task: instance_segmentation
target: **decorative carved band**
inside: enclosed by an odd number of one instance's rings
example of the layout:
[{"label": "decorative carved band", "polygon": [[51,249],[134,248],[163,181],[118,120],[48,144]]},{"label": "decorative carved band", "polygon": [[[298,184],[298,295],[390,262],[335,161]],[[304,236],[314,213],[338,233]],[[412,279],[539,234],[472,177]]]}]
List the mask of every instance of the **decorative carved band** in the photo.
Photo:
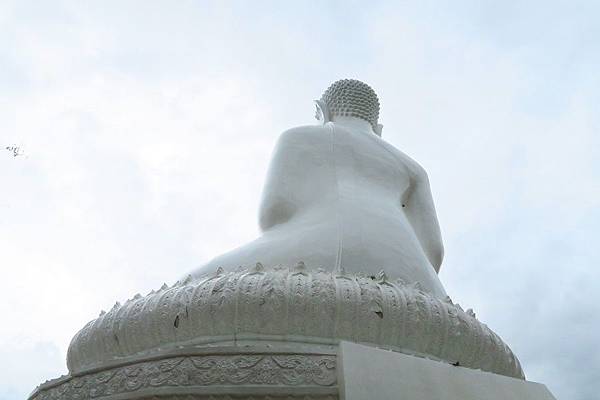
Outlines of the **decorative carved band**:
[{"label": "decorative carved band", "polygon": [[280,396],[266,395],[254,395],[250,396],[246,395],[175,395],[171,396],[159,396],[144,397],[135,400],[249,400],[247,399],[254,400],[337,400],[340,398],[336,395],[284,395]]},{"label": "decorative carved band", "polygon": [[337,384],[336,365],[336,357],[331,355],[246,354],[236,355],[186,356],[138,363],[114,368],[71,378],[54,386],[40,387],[30,400],[84,400],[102,398],[111,398],[128,399],[130,393],[132,398],[140,398],[140,393],[149,392],[148,397],[142,395],[142,398],[152,398],[154,393],[159,391],[168,398],[173,398],[208,399],[213,395],[199,393],[197,397],[193,394],[179,395],[182,388],[194,389],[219,386],[226,387],[231,385],[238,387],[235,391],[241,394],[245,393],[244,386],[248,385],[296,387],[313,387],[317,393],[321,387],[333,387]]}]

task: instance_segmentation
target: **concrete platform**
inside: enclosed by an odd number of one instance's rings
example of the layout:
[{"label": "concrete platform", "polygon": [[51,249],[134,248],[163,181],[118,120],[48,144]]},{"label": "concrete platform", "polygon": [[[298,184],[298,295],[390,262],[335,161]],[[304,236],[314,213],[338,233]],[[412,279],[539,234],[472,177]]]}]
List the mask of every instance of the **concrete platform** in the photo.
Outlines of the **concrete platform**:
[{"label": "concrete platform", "polygon": [[556,400],[545,385],[458,366],[348,342],[342,342],[339,349],[338,364],[340,398],[344,400],[512,400]]}]

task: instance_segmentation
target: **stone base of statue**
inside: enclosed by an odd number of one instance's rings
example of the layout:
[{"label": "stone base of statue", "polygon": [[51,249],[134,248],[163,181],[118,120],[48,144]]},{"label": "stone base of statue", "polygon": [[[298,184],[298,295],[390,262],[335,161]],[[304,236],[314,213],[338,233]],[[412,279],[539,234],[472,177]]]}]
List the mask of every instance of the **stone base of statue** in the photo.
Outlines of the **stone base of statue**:
[{"label": "stone base of statue", "polygon": [[337,346],[301,344],[261,343],[243,342],[211,347],[184,348],[118,363],[80,375],[60,378],[41,385],[31,397],[38,400],[79,399],[125,400],[142,399],[189,400],[212,399],[274,399],[411,400],[439,399],[452,400],[556,400],[544,385],[395,352],[343,341]]},{"label": "stone base of statue", "polygon": [[525,381],[520,365],[506,344],[473,314],[448,300],[439,300],[414,285],[388,280],[383,272],[379,277],[308,269],[302,262],[294,267],[263,268],[259,263],[254,268],[228,272],[220,270],[199,280],[185,280],[119,304],[86,325],[72,340],[67,359],[70,375],[42,384],[30,395],[30,400],[54,400],[205,399],[230,398],[387,399],[399,392],[423,395],[404,398],[480,399],[483,393],[486,399],[548,399],[542,386]]}]

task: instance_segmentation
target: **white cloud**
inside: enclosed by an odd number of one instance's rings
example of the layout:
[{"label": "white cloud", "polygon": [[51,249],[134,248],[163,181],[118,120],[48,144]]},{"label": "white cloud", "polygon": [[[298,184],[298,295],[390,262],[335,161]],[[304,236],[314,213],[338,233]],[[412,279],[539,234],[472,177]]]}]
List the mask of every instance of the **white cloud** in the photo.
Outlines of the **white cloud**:
[{"label": "white cloud", "polygon": [[179,3],[166,6],[157,2],[84,4],[77,2],[48,3],[43,6],[14,1],[0,9],[0,73],[0,146],[22,145],[25,156],[0,153],[0,254],[4,288],[0,310],[7,322],[0,327],[0,357],[22,365],[35,360],[37,371],[18,367],[1,372],[10,385],[0,385],[0,398],[22,398],[40,381],[64,373],[64,355],[71,336],[103,308],[172,281],[196,265],[254,237],[259,194],[272,145],[281,129],[312,122],[312,101],[334,79],[354,76],[371,84],[380,93],[385,138],[423,164],[429,172],[448,252],[441,276],[452,297],[474,310],[516,350],[530,378],[546,383],[559,398],[587,399],[598,390],[593,374],[600,366],[594,341],[598,272],[593,240],[600,226],[599,201],[598,80],[595,76],[599,32],[593,26],[590,12],[544,6],[543,18],[514,3],[457,5],[377,3],[370,9],[337,5],[235,5]]}]

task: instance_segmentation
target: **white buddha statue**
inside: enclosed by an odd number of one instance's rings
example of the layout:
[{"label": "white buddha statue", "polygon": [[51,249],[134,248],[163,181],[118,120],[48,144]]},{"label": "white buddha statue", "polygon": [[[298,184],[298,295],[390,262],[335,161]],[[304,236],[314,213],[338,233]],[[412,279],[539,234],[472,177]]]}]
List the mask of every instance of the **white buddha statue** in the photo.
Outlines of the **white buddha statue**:
[{"label": "white buddha statue", "polygon": [[192,273],[194,279],[211,273],[220,267],[231,272],[240,266],[249,267],[259,262],[266,267],[295,265],[301,260],[307,267],[377,275],[382,269],[391,278],[399,278],[408,283],[419,282],[423,290],[439,298],[445,298],[446,294],[437,276],[443,257],[443,245],[426,172],[416,162],[381,138],[381,127],[378,123],[379,103],[376,93],[366,84],[356,80],[339,80],[331,85],[317,102],[318,125],[292,128],[281,135],[275,148],[264,188],[259,214],[261,237],[232,251],[215,258]]},{"label": "white buddha statue", "polygon": [[144,296],[138,294],[86,324],[72,339],[66,358],[70,375],[40,386],[29,399],[42,400],[65,398],[89,399],[105,396],[122,399],[188,394],[227,393],[232,387],[236,395],[258,392],[296,394],[300,387],[336,390],[336,346],[342,341],[356,342],[522,379],[524,374],[513,352],[494,332],[477,320],[473,310],[464,310],[448,298],[437,276],[443,258],[443,247],[426,173],[417,163],[381,139],[381,126],[377,124],[379,105],[376,94],[367,84],[354,80],[342,80],[333,84],[316,103],[319,125],[294,128],[282,134],[275,149],[264,190],[259,214],[261,237],[213,260],[171,286],[165,284]]}]

